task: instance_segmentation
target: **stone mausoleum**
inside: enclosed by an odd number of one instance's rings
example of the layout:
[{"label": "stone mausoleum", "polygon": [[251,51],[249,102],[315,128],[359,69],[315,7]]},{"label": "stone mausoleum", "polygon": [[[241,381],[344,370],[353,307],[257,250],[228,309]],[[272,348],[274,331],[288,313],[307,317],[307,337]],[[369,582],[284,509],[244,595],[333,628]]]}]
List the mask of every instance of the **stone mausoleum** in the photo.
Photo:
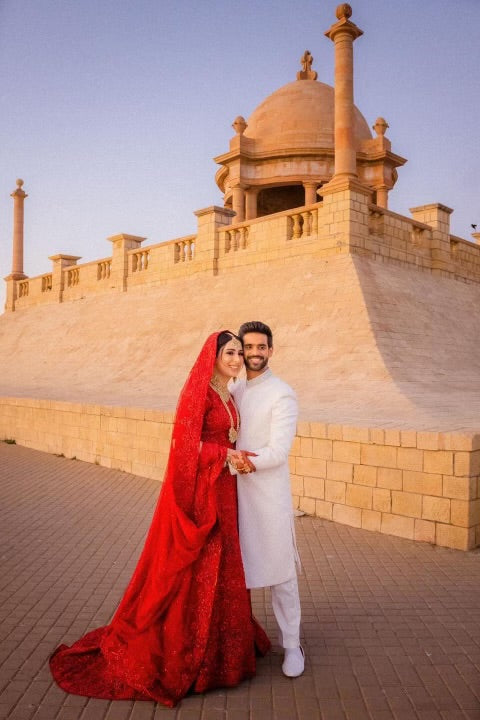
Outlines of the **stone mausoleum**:
[{"label": "stone mausoleum", "polygon": [[291,456],[293,501],[303,511],[351,526],[466,550],[480,544],[480,241],[480,232],[472,241],[449,234],[450,207],[437,203],[412,208],[409,218],[388,210],[388,197],[406,160],[392,150],[386,119],[366,119],[354,103],[353,47],[362,30],[352,21],[350,5],[339,5],[335,22],[327,32],[336,59],[334,88],[318,81],[309,50],[304,53],[297,77],[266,98],[248,119],[236,116],[229,148],[217,158],[216,181],[224,197],[224,205],[196,210],[197,233],[155,245],[145,245],[145,238],[124,234],[111,236],[108,256],[86,263],[62,252],[51,257],[52,272],[30,278],[23,273],[23,210],[26,194],[20,179],[14,192],[13,266],[7,279],[6,311],[0,318],[0,436],[30,447],[161,479],[166,461],[176,396],[205,337],[217,328],[236,328],[245,320],[262,319],[273,327],[275,344],[272,368],[298,390],[301,417]]}]

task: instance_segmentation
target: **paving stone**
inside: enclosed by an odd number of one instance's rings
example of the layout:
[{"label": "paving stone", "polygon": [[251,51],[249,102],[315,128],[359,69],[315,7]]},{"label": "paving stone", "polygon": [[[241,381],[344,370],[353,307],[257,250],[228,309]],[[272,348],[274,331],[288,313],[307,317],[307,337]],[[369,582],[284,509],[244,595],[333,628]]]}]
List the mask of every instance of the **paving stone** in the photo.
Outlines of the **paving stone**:
[{"label": "paving stone", "polygon": [[303,612],[302,640],[307,658],[305,674],[294,681],[281,675],[282,652],[276,643],[276,629],[267,589],[252,593],[254,612],[275,642],[271,653],[258,661],[258,676],[236,688],[186,697],[176,709],[134,701],[111,702],[67,695],[52,683],[47,660],[54,647],[66,638],[69,643],[89,629],[108,622],[135,565],[159,490],[157,481],[0,443],[0,522],[4,551],[0,581],[0,719],[5,720],[286,720],[479,720],[480,708],[480,552],[465,553],[362,530],[307,516],[296,519],[298,542],[305,565],[300,584]]}]

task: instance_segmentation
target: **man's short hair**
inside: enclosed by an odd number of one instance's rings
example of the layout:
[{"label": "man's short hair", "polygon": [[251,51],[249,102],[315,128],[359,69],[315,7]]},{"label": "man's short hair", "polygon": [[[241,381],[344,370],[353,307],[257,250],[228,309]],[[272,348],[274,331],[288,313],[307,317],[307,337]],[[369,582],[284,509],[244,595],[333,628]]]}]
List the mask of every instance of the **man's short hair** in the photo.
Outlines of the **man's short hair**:
[{"label": "man's short hair", "polygon": [[250,333],[258,333],[266,335],[268,347],[271,348],[273,347],[273,337],[272,332],[269,326],[262,322],[258,321],[250,321],[242,324],[239,329],[238,335],[242,341],[245,334]]}]

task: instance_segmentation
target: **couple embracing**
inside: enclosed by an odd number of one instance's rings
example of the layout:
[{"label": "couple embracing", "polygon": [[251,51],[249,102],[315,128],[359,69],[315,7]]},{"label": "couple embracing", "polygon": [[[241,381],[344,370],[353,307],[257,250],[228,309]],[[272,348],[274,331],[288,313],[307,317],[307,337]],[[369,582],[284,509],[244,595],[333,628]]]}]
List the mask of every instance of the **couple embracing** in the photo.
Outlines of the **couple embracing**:
[{"label": "couple embracing", "polygon": [[[296,570],[298,564],[287,460],[296,429],[297,407],[294,390],[272,374],[267,364],[273,352],[272,332],[266,324],[255,321],[242,324],[238,336],[228,330],[212,334],[206,341],[182,389],[176,411],[170,453],[162,489],[139,562],[110,624],[91,631],[71,646],[59,646],[49,661],[54,679],[65,691],[96,698],[153,700],[172,707],[188,693],[233,686],[256,674],[256,653],[264,655],[271,646],[268,637],[252,615],[249,589],[270,586],[280,643],[285,650],[282,668],[285,675],[295,678],[304,671],[304,657],[299,638],[300,610]],[[246,380],[232,382],[246,364]]]}]

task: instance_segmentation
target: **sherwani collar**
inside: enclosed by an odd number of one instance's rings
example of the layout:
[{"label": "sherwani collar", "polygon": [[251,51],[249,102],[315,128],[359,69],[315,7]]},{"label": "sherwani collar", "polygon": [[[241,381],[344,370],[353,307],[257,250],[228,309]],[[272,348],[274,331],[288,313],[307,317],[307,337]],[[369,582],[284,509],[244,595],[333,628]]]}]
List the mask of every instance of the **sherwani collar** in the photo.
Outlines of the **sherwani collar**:
[{"label": "sherwani collar", "polygon": [[267,367],[265,371],[256,377],[246,381],[246,387],[248,388],[253,387],[262,383],[266,380],[270,378],[273,374],[271,370]]}]

